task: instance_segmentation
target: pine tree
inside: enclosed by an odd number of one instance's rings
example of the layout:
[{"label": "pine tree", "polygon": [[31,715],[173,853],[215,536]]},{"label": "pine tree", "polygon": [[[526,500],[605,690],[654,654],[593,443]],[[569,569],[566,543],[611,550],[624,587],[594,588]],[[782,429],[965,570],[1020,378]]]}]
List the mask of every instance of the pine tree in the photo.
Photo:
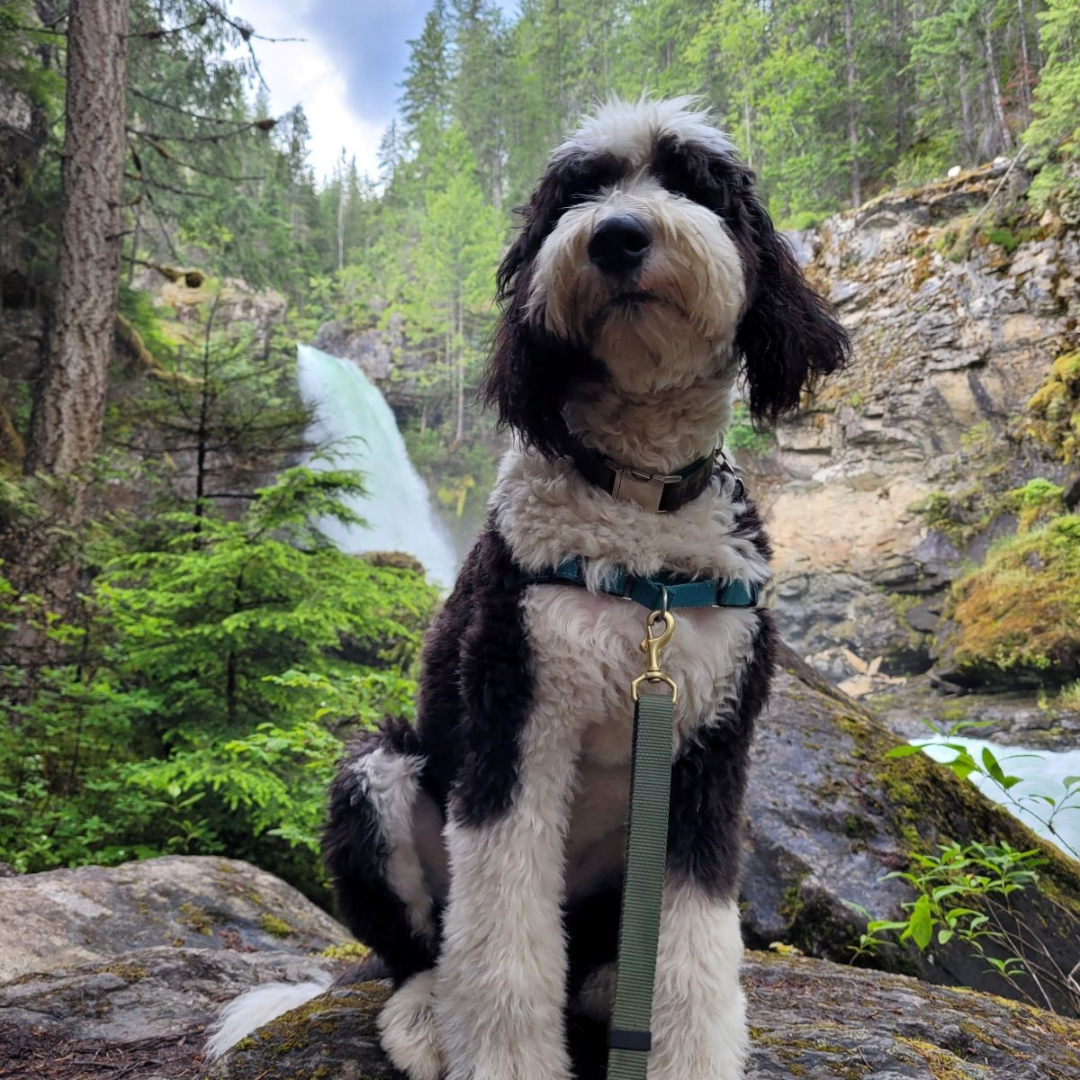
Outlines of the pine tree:
[{"label": "pine tree", "polygon": [[1025,135],[1024,143],[1044,166],[1043,174],[1039,177],[1037,194],[1043,198],[1057,187],[1071,189],[1073,200],[1080,194],[1080,60],[1080,8],[1071,0],[1047,0],[1046,10],[1040,13],[1040,48],[1046,59],[1032,105],[1035,118]]}]

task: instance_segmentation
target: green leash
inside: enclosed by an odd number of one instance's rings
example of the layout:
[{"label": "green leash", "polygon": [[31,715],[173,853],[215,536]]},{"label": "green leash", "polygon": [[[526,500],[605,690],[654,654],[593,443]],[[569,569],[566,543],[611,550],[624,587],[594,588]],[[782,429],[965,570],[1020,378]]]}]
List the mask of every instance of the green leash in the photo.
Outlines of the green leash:
[{"label": "green leash", "polygon": [[[674,618],[667,610],[665,594],[663,609],[650,612],[646,624],[646,638],[641,647],[648,657],[646,671],[631,684],[635,711],[625,869],[619,936],[616,994],[610,1031],[607,1080],[645,1080],[651,1046],[651,1021],[660,920],[665,876],[673,736],[673,709],[678,693],[677,685],[659,668],[659,652],[674,635]],[[663,631],[654,637],[652,628],[663,621]]]}]

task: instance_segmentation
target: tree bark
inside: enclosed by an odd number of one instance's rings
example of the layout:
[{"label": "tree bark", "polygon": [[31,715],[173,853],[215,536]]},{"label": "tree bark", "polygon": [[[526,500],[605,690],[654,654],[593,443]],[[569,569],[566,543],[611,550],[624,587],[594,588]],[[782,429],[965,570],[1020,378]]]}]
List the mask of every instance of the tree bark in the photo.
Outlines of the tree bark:
[{"label": "tree bark", "polygon": [[26,465],[27,472],[41,471],[58,476],[78,476],[97,451],[101,431],[118,298],[122,229],[122,191],[125,150],[125,95],[128,0],[71,0],[68,22],[66,126],[61,168],[62,192],[57,285],[44,373],[36,393]]},{"label": "tree bark", "polygon": [[1031,82],[1032,72],[1027,30],[1027,18],[1023,0],[1017,0],[1019,20],[1019,29],[1022,63],[1022,69],[1020,83],[1025,112],[1025,121],[1030,123],[1032,98],[1031,89]]}]

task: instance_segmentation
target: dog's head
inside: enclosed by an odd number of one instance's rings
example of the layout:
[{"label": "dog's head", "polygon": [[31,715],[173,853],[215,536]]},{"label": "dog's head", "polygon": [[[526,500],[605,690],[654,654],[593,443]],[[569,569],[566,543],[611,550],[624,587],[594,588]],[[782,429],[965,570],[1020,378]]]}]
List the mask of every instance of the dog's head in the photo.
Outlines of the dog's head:
[{"label": "dog's head", "polygon": [[525,441],[547,453],[562,452],[565,438],[564,408],[574,393],[605,382],[633,394],[653,394],[725,373],[742,362],[753,414],[770,421],[798,405],[802,389],[818,374],[832,371],[843,364],[849,347],[846,333],[805,279],[790,248],[776,232],[754,189],[754,175],[737,157],[730,142],[688,98],[661,102],[610,103],[555,152],[522,214],[523,225],[497,275],[502,314],[485,386],[485,398]]}]

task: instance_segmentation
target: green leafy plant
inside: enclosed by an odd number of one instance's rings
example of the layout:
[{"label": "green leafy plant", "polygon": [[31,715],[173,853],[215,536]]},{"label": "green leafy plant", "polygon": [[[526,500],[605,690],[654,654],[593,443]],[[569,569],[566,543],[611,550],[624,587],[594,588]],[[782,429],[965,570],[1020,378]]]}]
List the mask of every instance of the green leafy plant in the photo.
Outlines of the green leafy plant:
[{"label": "green leafy plant", "polygon": [[64,645],[68,661],[39,672],[33,687],[23,686],[15,666],[0,666],[0,680],[14,689],[0,729],[0,858],[25,871],[88,863],[113,863],[162,853],[224,853],[253,860],[320,898],[327,897],[316,848],[327,783],[345,737],[385,716],[411,716],[420,633],[436,603],[436,592],[417,572],[380,565],[340,552],[310,523],[321,518],[354,519],[341,499],[362,489],[356,474],[294,467],[259,492],[239,520],[184,511],[160,515],[153,531],[116,529],[97,541],[98,573],[74,620],[56,617],[38,597],[18,593],[0,573],[0,635],[32,620]]},{"label": "green leafy plant", "polygon": [[[1069,1000],[1080,1010],[1080,983],[1077,970],[1065,971],[1046,947],[1024,931],[1023,919],[1016,909],[1013,896],[1039,887],[1039,869],[1049,862],[1042,848],[1019,849],[1005,841],[993,843],[975,840],[964,844],[955,841],[939,844],[935,852],[912,851],[908,868],[887,873],[881,880],[899,879],[911,886],[916,898],[903,904],[903,919],[870,919],[866,909],[849,904],[868,921],[853,950],[853,960],[875,955],[881,948],[911,943],[922,952],[957,941],[970,949],[1026,999],[1053,1010],[1055,1006],[1053,991]],[[967,729],[983,727],[986,723],[960,720],[943,732],[928,723],[941,745],[955,754],[942,764],[963,781],[976,777],[997,787],[1001,800],[1035,819],[1075,858],[1078,853],[1062,838],[1056,824],[1063,813],[1080,810],[1080,776],[1065,777],[1062,794],[1035,793],[1017,796],[1014,791],[1022,779],[1005,770],[1010,758],[1001,759],[987,746],[975,757],[964,743],[947,741]],[[907,743],[889,750],[887,758],[904,758],[923,752],[923,744]]]}]

